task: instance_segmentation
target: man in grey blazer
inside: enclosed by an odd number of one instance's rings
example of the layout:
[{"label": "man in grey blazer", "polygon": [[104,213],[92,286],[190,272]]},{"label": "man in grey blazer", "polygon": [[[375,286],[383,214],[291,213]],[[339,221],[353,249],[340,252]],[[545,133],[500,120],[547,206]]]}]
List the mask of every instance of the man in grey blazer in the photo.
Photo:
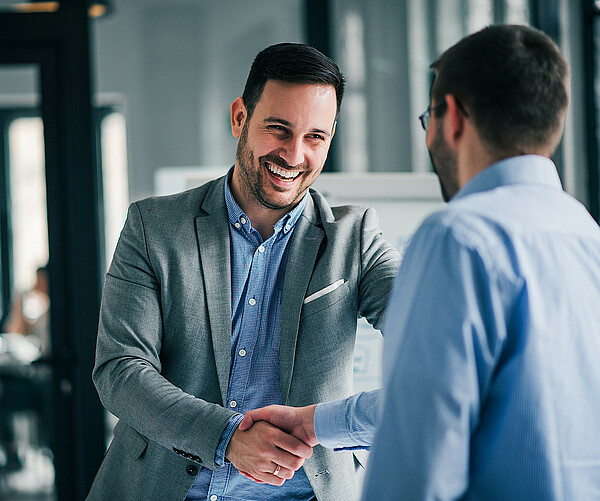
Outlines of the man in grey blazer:
[{"label": "man in grey blazer", "polygon": [[88,500],[288,500],[344,501],[359,498],[365,451],[334,452],[317,445],[314,450],[294,437],[263,421],[244,431],[237,428],[245,411],[271,404],[303,406],[353,395],[353,356],[357,316],[380,328],[388,295],[400,261],[399,253],[382,238],[373,209],[331,206],[310,186],[322,170],[333,135],[343,93],[343,78],[334,62],[313,48],[300,44],[277,44],[260,52],[253,63],[243,95],[231,105],[232,133],[239,138],[235,164],[226,176],[184,193],[147,199],[132,204],[105,281],[93,378],[104,406],[119,418],[114,437],[89,494]]}]

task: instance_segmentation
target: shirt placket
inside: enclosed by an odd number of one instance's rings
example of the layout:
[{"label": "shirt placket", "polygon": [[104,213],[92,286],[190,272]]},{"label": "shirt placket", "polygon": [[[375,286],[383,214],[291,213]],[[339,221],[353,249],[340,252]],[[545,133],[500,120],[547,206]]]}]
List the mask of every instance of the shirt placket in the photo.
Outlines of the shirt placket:
[{"label": "shirt placket", "polygon": [[240,332],[231,373],[227,402],[228,407],[241,413],[246,412],[245,400],[246,387],[250,377],[251,363],[261,325],[263,302],[263,291],[265,275],[266,249],[264,244],[260,244],[254,252],[249,274],[248,285],[244,299],[244,310],[241,323]]},{"label": "shirt placket", "polygon": [[[257,334],[261,326],[263,304],[260,285],[264,283],[267,262],[266,258],[267,249],[264,243],[257,244],[251,242],[246,234],[246,240],[248,252],[254,250],[248,277],[246,293],[243,299],[244,305],[238,341],[232,365],[227,397],[227,406],[231,409],[241,413],[245,413],[245,398],[247,385],[250,378],[251,363],[253,354],[258,338]],[[217,500],[227,490],[227,483],[233,467],[230,463],[225,468],[221,468],[214,473],[209,489],[210,499],[215,495]]]},{"label": "shirt placket", "polygon": [[[274,234],[264,242],[257,231],[251,227],[249,220],[233,200],[228,206],[232,232],[233,254],[246,256],[236,267],[240,275],[236,277],[235,283],[241,282],[246,274],[244,283],[235,287],[232,293],[235,321],[234,336],[232,340],[232,352],[231,373],[227,395],[226,406],[242,413],[259,404],[248,385],[259,383],[262,388],[264,381],[260,372],[255,373],[257,360],[261,362],[264,355],[260,350],[266,347],[264,336],[268,336],[267,328],[273,324],[279,325],[279,312],[271,313],[267,301],[272,301],[272,294],[277,294],[277,287],[282,287],[281,278],[273,279],[275,275],[279,276],[281,265],[285,270],[285,243],[293,226],[289,215],[275,225]],[[221,500],[225,495],[229,500],[237,494],[226,495],[230,481],[235,483],[233,476],[234,466],[226,461],[226,466],[213,473],[208,489],[208,500],[213,501]],[[262,320],[265,315],[273,316],[270,321]],[[303,203],[296,211],[300,212],[304,207]],[[251,261],[247,269],[247,259]],[[274,370],[278,377],[279,370]],[[281,395],[278,387],[277,394]]]}]

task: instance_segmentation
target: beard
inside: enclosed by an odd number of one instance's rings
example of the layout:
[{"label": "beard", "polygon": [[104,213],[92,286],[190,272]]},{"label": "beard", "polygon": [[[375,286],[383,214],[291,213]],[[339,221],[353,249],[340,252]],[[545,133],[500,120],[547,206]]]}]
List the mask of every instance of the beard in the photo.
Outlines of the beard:
[{"label": "beard", "polygon": [[429,154],[434,171],[438,178],[440,185],[442,195],[445,202],[447,202],[459,191],[457,160],[456,155],[448,146],[443,136],[442,123],[440,121],[436,129],[434,137],[430,148],[428,148]]},{"label": "beard", "polygon": [[[265,188],[264,172],[263,168],[266,162],[276,165],[281,168],[289,170],[305,170],[306,165],[298,166],[291,166],[277,155],[272,153],[259,157],[257,162],[253,153],[249,148],[247,144],[248,134],[248,121],[243,126],[237,146],[236,157],[240,172],[241,187],[249,199],[253,199],[265,208],[273,210],[279,210],[291,208],[299,202],[308,187],[301,183],[295,192],[283,200],[278,200],[274,197],[268,194]],[[277,192],[277,187],[272,188]],[[303,176],[302,172],[299,176]]]}]

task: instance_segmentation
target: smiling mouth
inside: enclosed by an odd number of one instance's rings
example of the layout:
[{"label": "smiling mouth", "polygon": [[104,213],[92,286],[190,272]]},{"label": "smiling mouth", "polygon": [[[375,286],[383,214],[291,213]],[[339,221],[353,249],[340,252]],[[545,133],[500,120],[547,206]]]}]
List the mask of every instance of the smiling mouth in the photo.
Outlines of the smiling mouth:
[{"label": "smiling mouth", "polygon": [[301,171],[289,171],[281,168],[271,163],[266,162],[266,166],[269,171],[277,177],[283,180],[288,181],[292,181],[298,177]]}]

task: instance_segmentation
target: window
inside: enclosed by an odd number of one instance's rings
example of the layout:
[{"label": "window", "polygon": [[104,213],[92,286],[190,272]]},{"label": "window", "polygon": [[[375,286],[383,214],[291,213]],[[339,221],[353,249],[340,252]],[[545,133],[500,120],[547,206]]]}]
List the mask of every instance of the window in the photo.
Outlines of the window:
[{"label": "window", "polygon": [[111,262],[117,241],[125,220],[128,203],[127,148],[125,117],[121,112],[110,110],[105,113],[100,122],[100,138],[104,211],[105,249],[105,264],[106,270]]},{"label": "window", "polygon": [[[3,291],[9,297],[13,291],[28,290],[36,280],[36,268],[47,264],[49,257],[47,220],[43,123],[36,109],[26,109],[0,110],[0,126],[8,138],[6,174],[7,226],[2,234],[4,241],[2,259],[9,261],[8,268],[12,269],[9,287]],[[106,267],[110,261],[124,221],[128,202],[126,140],[125,119],[123,114],[110,106],[97,110],[96,114],[100,133],[100,154],[103,178],[105,247]],[[5,302],[3,308],[8,309]]]},{"label": "window", "polygon": [[423,0],[364,2],[360,0],[333,0],[333,23],[334,57],[347,77],[347,90],[338,125],[337,137],[339,160],[334,170],[348,172],[424,172],[432,170],[417,117],[428,105],[431,80],[430,63],[446,49],[464,36],[492,23],[507,22],[529,24],[529,2],[525,0]]},{"label": "window", "polygon": [[35,269],[48,263],[48,235],[47,220],[43,123],[40,117],[23,117],[14,119],[10,124],[8,129],[9,145],[9,169],[11,208],[11,218],[14,288],[20,291],[27,290],[35,283]]}]

